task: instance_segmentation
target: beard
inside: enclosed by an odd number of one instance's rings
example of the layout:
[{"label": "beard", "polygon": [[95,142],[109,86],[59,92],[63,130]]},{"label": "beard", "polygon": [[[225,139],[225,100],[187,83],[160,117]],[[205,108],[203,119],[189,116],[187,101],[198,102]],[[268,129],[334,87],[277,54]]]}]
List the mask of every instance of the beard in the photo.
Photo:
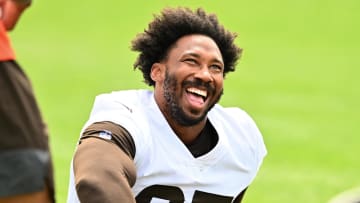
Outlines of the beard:
[{"label": "beard", "polygon": [[[182,107],[179,103],[180,100],[176,94],[177,85],[177,81],[175,77],[168,74],[168,71],[166,70],[164,83],[163,87],[164,93],[164,97],[166,102],[165,104],[165,108],[168,114],[171,118],[179,124],[183,126],[192,126],[197,124],[204,120],[207,114],[211,109],[220,99],[223,93],[223,89],[212,104],[206,109],[206,111],[198,117],[192,117],[186,114]],[[184,81],[179,88],[181,88],[187,85],[191,85],[195,87],[201,85],[206,86],[209,92],[215,92],[214,88],[213,88],[208,84],[203,84],[203,82],[199,80],[194,81]]]}]

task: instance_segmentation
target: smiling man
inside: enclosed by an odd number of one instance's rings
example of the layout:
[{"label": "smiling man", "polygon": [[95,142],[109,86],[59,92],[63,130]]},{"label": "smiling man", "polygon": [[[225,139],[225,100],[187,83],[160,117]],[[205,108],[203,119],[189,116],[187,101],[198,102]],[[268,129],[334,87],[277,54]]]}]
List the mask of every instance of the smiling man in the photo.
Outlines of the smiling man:
[{"label": "smiling man", "polygon": [[241,49],[234,44],[235,34],[228,31],[218,22],[216,15],[206,13],[201,9],[193,10],[186,8],[167,8],[149,24],[148,29],[136,37],[132,42],[132,50],[140,52],[134,66],[142,71],[145,82],[154,87],[154,91],[144,90],[136,90],[120,91],[97,96],[89,120],[84,126],[72,161],[68,202],[210,202],[214,203],[241,202],[246,190],[256,176],[266,152],[261,134],[253,120],[240,108],[225,108],[217,104],[223,93],[223,80],[227,73],[235,70],[235,65],[241,54]]}]

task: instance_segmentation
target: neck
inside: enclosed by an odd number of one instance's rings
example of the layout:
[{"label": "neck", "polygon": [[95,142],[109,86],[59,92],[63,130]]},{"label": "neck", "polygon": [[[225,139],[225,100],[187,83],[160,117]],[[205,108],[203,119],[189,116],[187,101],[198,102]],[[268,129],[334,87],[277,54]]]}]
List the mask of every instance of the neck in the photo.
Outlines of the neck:
[{"label": "neck", "polygon": [[206,119],[205,119],[197,124],[196,125],[188,126],[183,126],[176,123],[176,121],[172,120],[166,116],[165,116],[170,126],[175,133],[184,144],[189,144],[193,142],[200,134],[201,132],[204,128],[206,123]]}]

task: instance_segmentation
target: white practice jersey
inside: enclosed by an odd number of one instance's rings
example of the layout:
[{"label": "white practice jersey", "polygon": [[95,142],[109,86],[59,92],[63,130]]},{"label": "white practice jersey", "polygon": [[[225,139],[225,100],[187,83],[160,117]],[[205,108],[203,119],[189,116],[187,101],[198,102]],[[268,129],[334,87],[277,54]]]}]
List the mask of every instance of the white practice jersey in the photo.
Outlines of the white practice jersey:
[{"label": "white practice jersey", "polygon": [[[135,143],[136,151],[134,160],[137,172],[136,184],[131,188],[135,197],[146,197],[147,202],[232,202],[242,191],[248,187],[255,177],[264,157],[267,153],[262,136],[253,120],[242,110],[238,108],[225,108],[217,104],[211,110],[208,114],[208,119],[217,131],[219,139],[215,147],[209,152],[199,157],[195,158],[188,149],[176,135],[168,124],[157,105],[152,91],[144,90],[128,90],[99,95],[96,99],[89,119],[83,129],[95,122],[104,121],[111,121],[124,127],[131,135]],[[79,202],[77,197],[74,182],[73,172],[71,168],[68,203]]]}]

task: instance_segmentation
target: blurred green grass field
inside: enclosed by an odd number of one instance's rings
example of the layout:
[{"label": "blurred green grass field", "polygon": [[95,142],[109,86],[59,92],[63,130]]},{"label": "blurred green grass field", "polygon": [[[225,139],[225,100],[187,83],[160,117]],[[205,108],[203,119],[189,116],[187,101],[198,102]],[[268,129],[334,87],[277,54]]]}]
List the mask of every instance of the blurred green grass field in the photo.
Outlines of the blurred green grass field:
[{"label": "blurred green grass field", "polygon": [[31,8],[27,11],[11,36],[19,61],[31,79],[38,101],[51,133],[51,147],[55,166],[57,201],[66,202],[70,161],[82,126],[88,117],[95,97],[99,93],[132,88],[147,88],[142,82],[141,73],[131,68],[137,54],[130,51],[130,41],[137,33],[142,32],[151,18],[165,6],[189,6],[194,8],[200,6],[211,12],[217,13],[220,20],[226,27],[239,34],[237,42],[245,51],[237,67],[237,71],[228,75],[225,81],[225,93],[220,103],[226,106],[240,106],[252,115],[262,132],[268,148],[268,155],[255,181],[250,187],[244,199],[246,203],[317,203],[326,202],[336,194],[360,185],[360,132],[359,121],[360,83],[359,79],[360,57],[360,0],[314,0],[292,1],[283,0],[263,1],[130,1],[53,1],[35,0]]}]

